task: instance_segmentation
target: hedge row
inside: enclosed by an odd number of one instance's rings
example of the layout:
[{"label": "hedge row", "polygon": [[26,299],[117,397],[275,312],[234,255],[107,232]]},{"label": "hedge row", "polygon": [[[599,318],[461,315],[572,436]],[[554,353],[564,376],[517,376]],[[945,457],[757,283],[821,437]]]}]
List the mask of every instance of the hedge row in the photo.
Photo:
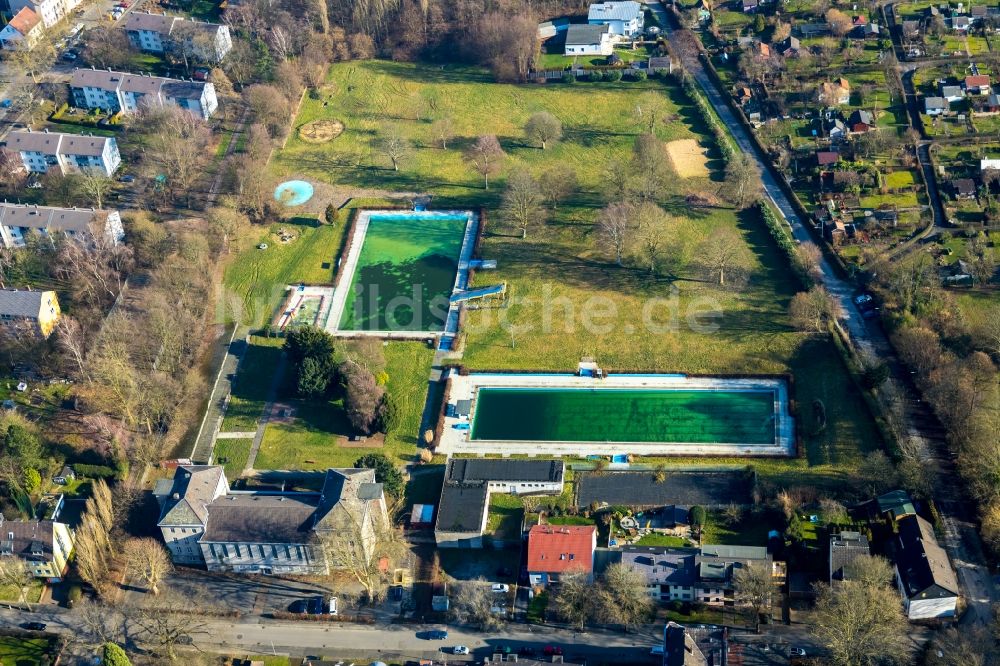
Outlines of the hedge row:
[{"label": "hedge row", "polygon": [[808,269],[803,263],[796,244],[785,225],[777,219],[771,207],[765,201],[761,200],[756,204],[772,238],[785,255],[792,269],[804,289],[810,289],[814,284],[814,280]]},{"label": "hedge row", "polygon": [[120,462],[116,467],[112,467],[104,465],[76,464],[72,465],[74,471],[78,476],[92,478],[114,479],[119,480],[124,479],[128,472],[128,462]]},{"label": "hedge row", "polygon": [[701,118],[711,130],[718,146],[727,162],[733,157],[735,152],[733,147],[731,138],[720,122],[709,103],[699,89],[692,77],[682,70],[678,75],[683,91],[694,104]]}]

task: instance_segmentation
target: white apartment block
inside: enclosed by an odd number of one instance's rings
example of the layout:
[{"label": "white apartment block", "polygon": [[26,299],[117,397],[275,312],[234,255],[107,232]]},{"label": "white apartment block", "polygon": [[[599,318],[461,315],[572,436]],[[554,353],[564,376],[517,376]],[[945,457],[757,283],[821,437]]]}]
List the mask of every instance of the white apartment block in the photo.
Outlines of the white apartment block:
[{"label": "white apartment block", "polygon": [[77,108],[106,110],[112,113],[133,113],[142,105],[158,107],[171,104],[181,107],[206,120],[214,114],[219,106],[213,83],[188,81],[105,70],[87,69],[75,69],[70,84],[73,103]]},{"label": "white apartment block", "polygon": [[43,237],[61,234],[71,238],[83,236],[87,234],[104,238],[113,243],[119,242],[125,237],[119,212],[115,210],[102,210],[82,208],[68,208],[15,204],[4,202],[0,204],[0,243],[7,248],[19,248],[24,246],[26,238],[30,233],[37,233]]},{"label": "white apartment block", "polygon": [[6,142],[6,148],[19,155],[22,163],[27,171],[33,173],[46,173],[50,171],[56,171],[62,175],[88,170],[96,170],[110,177],[121,164],[121,159],[115,138],[47,132],[33,132],[29,130],[16,130],[9,133]]},{"label": "white apartment block", "polygon": [[214,63],[221,62],[232,48],[232,41],[228,26],[214,23],[194,21],[180,17],[134,12],[127,17],[124,28],[132,45],[143,51],[155,53],[162,53],[175,46],[194,56],[203,62]]}]

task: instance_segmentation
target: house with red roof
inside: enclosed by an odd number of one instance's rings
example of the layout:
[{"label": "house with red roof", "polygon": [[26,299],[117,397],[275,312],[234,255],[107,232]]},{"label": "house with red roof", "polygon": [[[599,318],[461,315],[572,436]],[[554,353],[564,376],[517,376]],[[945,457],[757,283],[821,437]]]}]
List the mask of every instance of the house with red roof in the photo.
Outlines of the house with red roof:
[{"label": "house with red roof", "polygon": [[991,87],[989,75],[972,75],[966,77],[964,81],[964,86],[966,94],[987,95],[991,93]]},{"label": "house with red roof", "polygon": [[43,32],[41,17],[29,7],[22,7],[11,19],[9,23],[0,31],[0,47],[7,49],[12,49],[20,47],[30,49],[34,47]]},{"label": "house with red roof", "polygon": [[578,526],[536,525],[529,530],[528,541],[527,568],[530,585],[545,585],[559,581],[560,575],[569,572],[583,571],[592,579],[597,532],[596,526]]}]

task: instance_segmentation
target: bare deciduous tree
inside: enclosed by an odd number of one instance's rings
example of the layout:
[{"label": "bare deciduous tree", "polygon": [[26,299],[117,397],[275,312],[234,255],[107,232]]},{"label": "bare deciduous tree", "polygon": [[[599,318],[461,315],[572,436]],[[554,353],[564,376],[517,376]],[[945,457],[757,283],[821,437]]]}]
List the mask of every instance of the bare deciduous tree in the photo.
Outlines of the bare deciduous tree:
[{"label": "bare deciduous tree", "polygon": [[173,567],[170,556],[160,542],[152,538],[134,538],[127,541],[124,546],[123,552],[128,569],[142,580],[153,595],[159,594],[159,585],[165,575],[172,571]]},{"label": "bare deciduous tree", "polygon": [[408,158],[411,153],[411,144],[398,127],[391,126],[379,142],[379,149],[390,161],[394,171],[398,171],[401,164]]},{"label": "bare deciduous tree", "polygon": [[[324,529],[320,534],[320,545],[331,569],[343,571],[352,577],[363,587],[368,601],[375,602],[383,597],[388,587],[388,571],[392,570],[394,562],[398,561],[407,550],[399,532],[390,524],[375,518],[367,528],[360,517],[346,509],[336,517],[337,522],[332,529]],[[382,568],[383,559],[389,560],[389,568]]]},{"label": "bare deciduous tree", "polygon": [[7,557],[0,559],[0,585],[7,587],[14,587],[18,592],[18,602],[25,605],[27,610],[31,612],[31,605],[27,601],[26,597],[28,587],[33,582],[34,577],[27,563],[23,560],[16,556],[14,557]]},{"label": "bare deciduous tree", "polygon": [[633,206],[626,203],[612,203],[601,210],[598,219],[598,237],[614,256],[617,264],[622,267],[624,254],[630,242],[631,233],[634,227],[633,221],[634,213]]},{"label": "bare deciduous tree", "polygon": [[725,191],[723,195],[728,197],[732,202],[740,208],[745,208],[758,198],[762,186],[761,177],[756,161],[745,153],[739,152],[732,156],[727,163],[725,179]]},{"label": "bare deciduous tree", "polygon": [[453,122],[449,116],[444,116],[434,121],[431,126],[431,133],[435,141],[440,142],[441,148],[446,150],[448,142],[452,137],[454,133]]},{"label": "bare deciduous tree", "polygon": [[537,182],[527,171],[516,171],[508,177],[505,190],[502,199],[501,210],[504,217],[516,228],[520,230],[522,239],[526,237],[528,228],[537,220],[541,213],[542,196]]},{"label": "bare deciduous tree", "polygon": [[156,605],[139,608],[128,607],[124,609],[129,620],[137,626],[139,635],[143,641],[152,645],[163,652],[163,656],[172,661],[177,660],[176,646],[189,643],[194,636],[208,634],[205,623],[187,601],[178,597],[165,595]]},{"label": "bare deciduous tree", "polygon": [[92,168],[81,170],[78,180],[80,188],[85,195],[91,199],[95,208],[102,209],[106,197],[113,189],[115,185],[115,181],[100,169]]},{"label": "bare deciduous tree", "polygon": [[545,150],[548,143],[558,141],[562,136],[563,129],[562,124],[558,118],[549,112],[544,111],[533,114],[527,121],[524,129],[526,138],[530,141],[536,142],[540,144],[542,149]]},{"label": "bare deciduous tree", "polygon": [[749,261],[748,251],[740,234],[734,229],[726,227],[718,230],[701,245],[701,253],[710,276],[718,278],[718,284],[722,286],[726,285],[727,276],[747,266]]},{"label": "bare deciduous tree", "polygon": [[828,651],[830,662],[839,666],[872,666],[890,661],[906,652],[906,625],[897,591],[886,583],[893,577],[888,563],[879,564],[871,561],[881,558],[863,555],[852,563],[854,569],[865,572],[860,580],[845,580],[833,588],[823,585],[819,586],[814,621],[810,628],[813,635]]},{"label": "bare deciduous tree", "polygon": [[734,593],[736,603],[747,607],[750,613],[755,632],[759,632],[760,619],[762,614],[770,612],[774,584],[771,573],[765,565],[754,563],[750,563],[733,571],[733,579]]},{"label": "bare deciduous tree", "polygon": [[493,593],[490,582],[481,577],[475,580],[458,582],[454,583],[455,591],[452,606],[453,615],[461,622],[476,625],[483,631],[495,631],[504,625],[504,616],[493,611],[497,603],[496,599],[497,595]]},{"label": "bare deciduous tree", "polygon": [[552,595],[549,604],[558,617],[582,630],[586,623],[593,615],[595,603],[595,586],[586,573],[581,570],[566,572],[560,575],[559,586]]},{"label": "bare deciduous tree", "polygon": [[559,205],[568,199],[578,189],[578,178],[575,170],[568,166],[562,164],[558,164],[543,171],[538,180],[540,190],[547,204],[555,211]]},{"label": "bare deciduous tree", "polygon": [[800,292],[793,297],[789,306],[789,314],[793,325],[800,330],[809,331],[819,331],[838,319],[841,313],[839,302],[827,292],[823,286],[815,286],[807,292]]},{"label": "bare deciduous tree", "polygon": [[489,177],[497,173],[506,155],[495,135],[481,135],[465,154],[466,159],[477,173],[484,178],[484,189],[489,189]]},{"label": "bare deciduous tree", "polygon": [[646,579],[644,574],[623,563],[616,563],[609,566],[602,575],[595,598],[597,606],[596,616],[600,621],[622,625],[624,632],[628,632],[629,626],[641,623],[647,619],[653,608],[652,600],[646,592]]}]

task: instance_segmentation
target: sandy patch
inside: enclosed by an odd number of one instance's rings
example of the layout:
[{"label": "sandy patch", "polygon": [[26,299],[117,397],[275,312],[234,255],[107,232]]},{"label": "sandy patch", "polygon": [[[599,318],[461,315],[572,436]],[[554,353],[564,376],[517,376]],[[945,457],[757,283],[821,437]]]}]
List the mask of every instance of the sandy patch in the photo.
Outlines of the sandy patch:
[{"label": "sandy patch", "polygon": [[710,174],[707,165],[708,160],[705,149],[699,145],[696,139],[684,139],[669,142],[665,145],[667,152],[674,169],[678,176],[684,178],[706,177]]},{"label": "sandy patch", "polygon": [[306,124],[299,128],[299,135],[301,140],[307,143],[325,143],[339,136],[344,131],[344,125],[340,120],[320,119]]}]

